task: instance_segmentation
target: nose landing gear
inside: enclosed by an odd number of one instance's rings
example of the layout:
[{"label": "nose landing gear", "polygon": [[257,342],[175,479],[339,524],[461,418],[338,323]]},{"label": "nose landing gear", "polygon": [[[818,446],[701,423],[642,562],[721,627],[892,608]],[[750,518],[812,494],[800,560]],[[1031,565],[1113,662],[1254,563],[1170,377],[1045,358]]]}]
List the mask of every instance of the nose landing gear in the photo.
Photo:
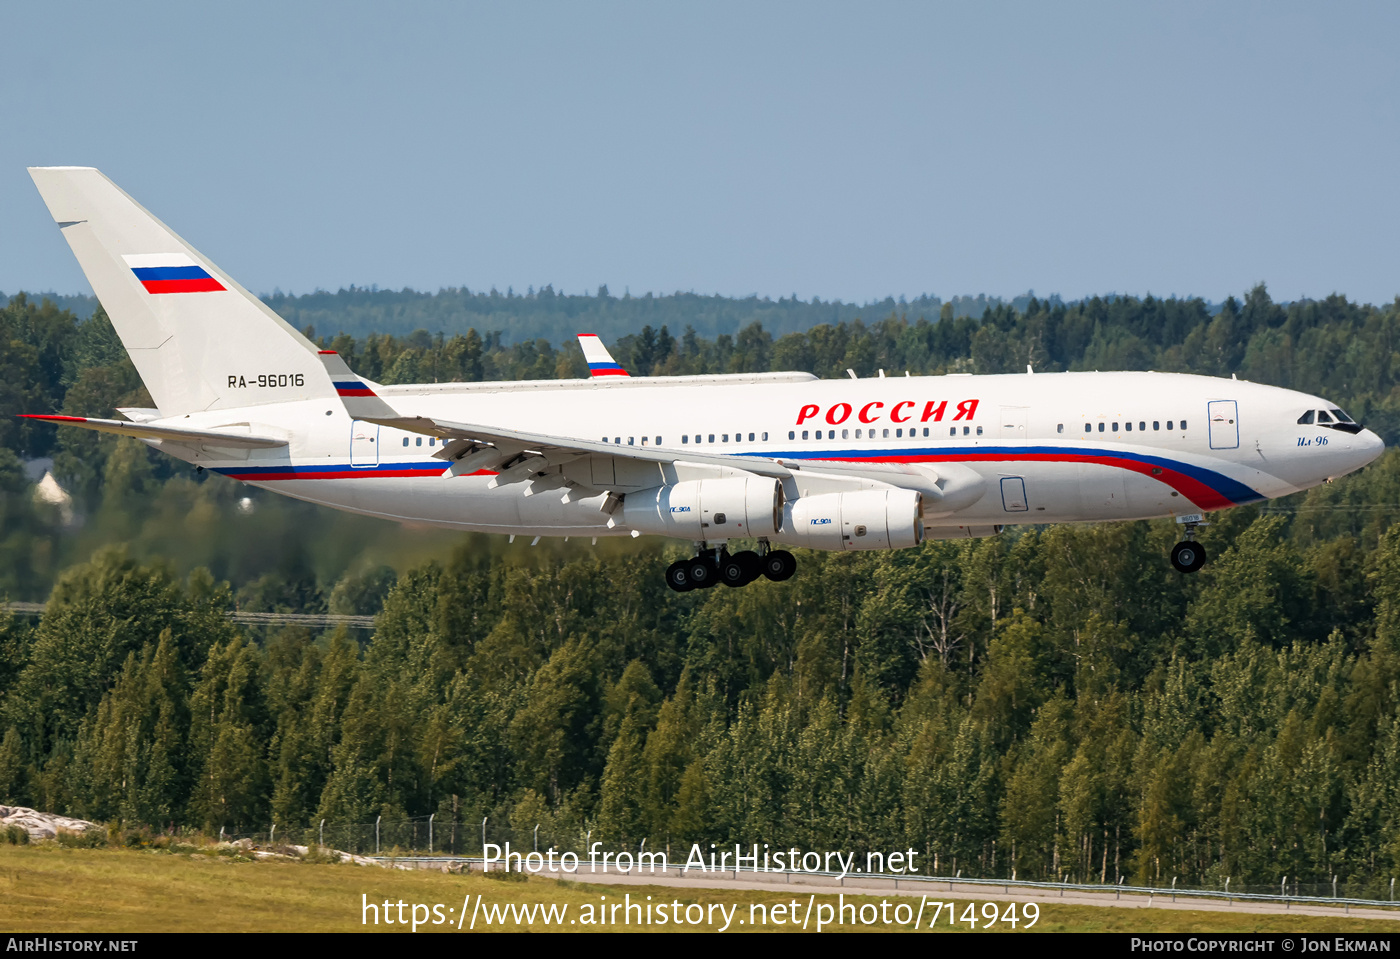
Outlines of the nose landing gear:
[{"label": "nose landing gear", "polygon": [[1171,561],[1174,568],[1180,573],[1194,573],[1203,567],[1207,557],[1206,552],[1202,546],[1194,540],[1198,522],[1184,523],[1184,540],[1176,544],[1171,551]]}]

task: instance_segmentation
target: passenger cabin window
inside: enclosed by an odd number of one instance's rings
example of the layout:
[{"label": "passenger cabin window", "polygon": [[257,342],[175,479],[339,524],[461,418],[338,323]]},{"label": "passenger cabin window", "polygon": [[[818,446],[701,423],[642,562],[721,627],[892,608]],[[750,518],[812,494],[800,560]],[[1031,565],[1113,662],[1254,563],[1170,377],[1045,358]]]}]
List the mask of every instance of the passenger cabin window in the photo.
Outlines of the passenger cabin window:
[{"label": "passenger cabin window", "polygon": [[1160,421],[1153,421],[1153,430],[1160,430]]},{"label": "passenger cabin window", "polygon": [[768,440],[768,434],[766,431],[762,433],[762,441],[767,442]]},{"label": "passenger cabin window", "polygon": [[1174,429],[1173,421],[1167,421],[1167,430],[1170,431]]},{"label": "passenger cabin window", "polygon": [[1133,431],[1133,425],[1130,421],[1125,423],[1125,431]]},{"label": "passenger cabin window", "polygon": [[1180,423],[1180,427],[1183,431],[1187,429],[1187,422],[1183,419]]},{"label": "passenger cabin window", "polygon": [[[404,437],[403,442],[403,446],[407,447],[408,445],[409,447],[409,442],[410,442],[408,437]],[[1300,422],[1302,422],[1301,419]]]},{"label": "passenger cabin window", "polygon": [[1139,421],[1139,431],[1145,431],[1147,427],[1145,421]]},{"label": "passenger cabin window", "polygon": [[1098,425],[1098,432],[1105,432],[1106,424],[1101,421]]},{"label": "passenger cabin window", "polygon": [[1057,433],[1063,434],[1064,430],[1064,424],[1057,424]]},{"label": "passenger cabin window", "polygon": [[802,431],[802,439],[806,441],[809,437],[809,431]]},{"label": "passenger cabin window", "polygon": [[788,438],[789,436],[789,440],[791,440],[795,439],[795,431],[789,431]]}]

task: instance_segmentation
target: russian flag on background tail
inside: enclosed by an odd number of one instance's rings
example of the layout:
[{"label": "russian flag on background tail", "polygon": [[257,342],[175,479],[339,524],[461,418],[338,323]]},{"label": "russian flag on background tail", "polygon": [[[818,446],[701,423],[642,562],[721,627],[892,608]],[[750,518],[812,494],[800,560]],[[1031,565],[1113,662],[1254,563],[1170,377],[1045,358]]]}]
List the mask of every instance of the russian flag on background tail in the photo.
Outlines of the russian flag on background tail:
[{"label": "russian flag on background tail", "polygon": [[123,255],[123,259],[149,294],[210,292],[225,291],[225,287],[192,258],[182,253]]},{"label": "russian flag on background tail", "polygon": [[578,334],[578,338],[592,377],[611,376],[629,376],[628,372],[617,363],[603,344],[598,336],[593,334]]},{"label": "russian flag on background tail", "polygon": [[584,347],[584,360],[588,360],[588,372],[597,377],[626,377],[630,375],[612,356],[595,333],[579,333],[578,338],[578,346]]}]

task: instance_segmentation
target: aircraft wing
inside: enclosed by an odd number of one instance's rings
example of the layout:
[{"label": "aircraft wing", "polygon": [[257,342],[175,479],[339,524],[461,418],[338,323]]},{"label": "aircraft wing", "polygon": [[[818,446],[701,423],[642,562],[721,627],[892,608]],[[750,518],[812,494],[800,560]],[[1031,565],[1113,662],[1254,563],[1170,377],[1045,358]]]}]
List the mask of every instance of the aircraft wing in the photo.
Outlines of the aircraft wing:
[{"label": "aircraft wing", "polygon": [[230,448],[274,448],[288,445],[288,439],[259,436],[249,434],[151,425],[143,423],[61,415],[18,414],[22,417],[147,440],[155,440]]},{"label": "aircraft wing", "polygon": [[[682,451],[660,447],[622,445],[472,424],[419,416],[396,416],[382,419],[359,417],[391,427],[441,438],[448,442],[437,457],[454,461],[448,471],[453,474],[498,466],[513,460],[520,464],[537,459],[538,471],[586,456],[605,456],[643,464],[669,465],[679,462],[737,470],[778,478],[790,477],[794,470],[789,466],[769,458],[738,455],[719,455],[693,450]],[[500,460],[492,466],[476,465],[472,460],[482,464],[491,454],[492,450]]]}]

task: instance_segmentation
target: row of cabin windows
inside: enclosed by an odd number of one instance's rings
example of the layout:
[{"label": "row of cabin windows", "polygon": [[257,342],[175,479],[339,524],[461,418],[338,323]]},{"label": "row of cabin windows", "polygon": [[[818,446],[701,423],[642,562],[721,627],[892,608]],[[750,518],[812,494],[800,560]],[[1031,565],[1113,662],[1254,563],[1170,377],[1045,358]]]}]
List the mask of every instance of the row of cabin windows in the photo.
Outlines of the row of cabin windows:
[{"label": "row of cabin windows", "polygon": [[[756,442],[756,436],[761,435],[761,440],[767,442],[769,433],[765,432],[758,434],[751,432],[746,435],[749,442]],[[700,444],[706,441],[705,434],[695,434],[692,440],[696,444]],[[725,443],[730,442],[730,433],[718,434],[718,442]],[[692,441],[691,434],[683,434],[681,444],[690,445]],[[744,433],[734,433],[733,442],[744,442]],[[637,445],[636,437],[628,436],[626,440],[626,445]],[[709,443],[717,443],[717,434],[707,434]],[[617,436],[610,441],[616,445],[622,445],[623,437]],[[644,435],[640,440],[640,445],[647,446],[650,438]],[[654,445],[662,445],[662,436],[654,436]],[[604,443],[610,442],[609,438],[605,436],[600,439]]]},{"label": "row of cabin windows", "polygon": [[[879,430],[873,428],[868,430],[854,429],[854,439],[891,438],[891,429],[883,428]],[[814,439],[837,439],[837,430],[816,430]],[[905,428],[894,428],[892,438],[905,438]],[[908,428],[908,438],[913,439],[919,436],[918,428]],[[850,439],[851,429],[839,430],[841,439]],[[972,435],[973,426],[962,426],[962,435]],[[931,437],[931,429],[925,426],[922,431],[922,437]],[[958,436],[958,427],[949,427],[949,436]],[[801,440],[809,440],[809,431],[805,430],[801,432]],[[788,440],[798,439],[796,431],[789,431]],[[975,427],[976,435],[983,435],[983,426]]]},{"label": "row of cabin windows", "polygon": [[[715,443],[717,434],[695,434],[692,441],[696,444],[701,444],[702,442]],[[756,436],[761,436],[761,441],[768,442],[768,433],[763,431],[760,435],[750,431],[747,435],[747,442],[756,442]],[[730,434],[718,434],[719,442],[726,443],[730,441]],[[744,433],[734,433],[734,442],[744,442]],[[686,433],[682,438],[682,444],[691,444],[692,438]]]},{"label": "row of cabin windows", "polygon": [[[415,446],[424,446],[424,439],[421,435],[415,438]],[[428,440],[427,445],[431,447],[436,445],[436,438],[430,437]],[[406,447],[410,446],[410,437],[403,437],[403,446]]]},{"label": "row of cabin windows", "polygon": [[[1133,422],[1125,421],[1122,425],[1124,431],[1131,432],[1135,429]],[[1139,421],[1136,430],[1144,432],[1148,430],[1147,421]],[[1086,421],[1084,429],[1086,434],[1094,431],[1094,424]],[[1102,433],[1108,431],[1104,422],[1098,422],[1096,431]],[[1176,421],[1166,421],[1166,430],[1173,431],[1176,427]],[[1120,432],[1120,422],[1111,422],[1111,432]],[[1161,429],[1161,421],[1153,421],[1151,428],[1155,431]],[[1187,420],[1179,421],[1181,431],[1187,430]],[[1058,424],[1056,433],[1065,433],[1064,424]]]}]

